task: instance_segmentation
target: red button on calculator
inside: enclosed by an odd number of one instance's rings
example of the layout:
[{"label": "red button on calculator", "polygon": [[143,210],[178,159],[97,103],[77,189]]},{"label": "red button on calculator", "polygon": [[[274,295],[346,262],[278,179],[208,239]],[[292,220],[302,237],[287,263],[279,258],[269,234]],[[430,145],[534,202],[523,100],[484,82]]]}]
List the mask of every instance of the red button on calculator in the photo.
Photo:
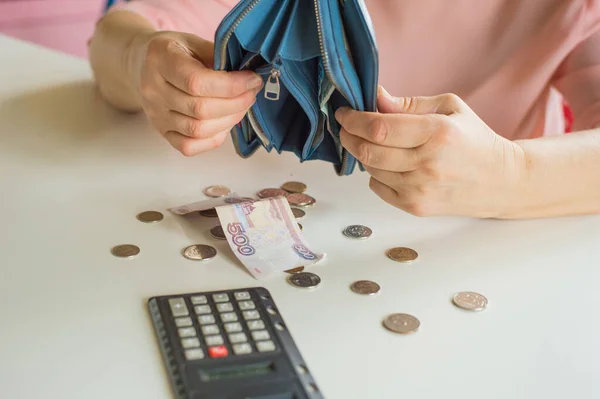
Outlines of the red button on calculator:
[{"label": "red button on calculator", "polygon": [[220,357],[224,357],[228,356],[228,351],[226,346],[222,345],[218,346],[213,346],[208,348],[209,356],[212,358]]}]

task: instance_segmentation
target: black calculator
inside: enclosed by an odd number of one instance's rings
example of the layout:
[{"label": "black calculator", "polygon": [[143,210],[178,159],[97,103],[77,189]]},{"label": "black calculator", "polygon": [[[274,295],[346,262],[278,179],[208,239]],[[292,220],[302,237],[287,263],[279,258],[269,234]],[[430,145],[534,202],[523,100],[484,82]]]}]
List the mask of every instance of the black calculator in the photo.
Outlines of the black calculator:
[{"label": "black calculator", "polygon": [[269,292],[264,288],[245,288],[241,289],[153,297],[148,302],[151,315],[175,395],[179,399],[312,399],[324,398],[308,369]]}]

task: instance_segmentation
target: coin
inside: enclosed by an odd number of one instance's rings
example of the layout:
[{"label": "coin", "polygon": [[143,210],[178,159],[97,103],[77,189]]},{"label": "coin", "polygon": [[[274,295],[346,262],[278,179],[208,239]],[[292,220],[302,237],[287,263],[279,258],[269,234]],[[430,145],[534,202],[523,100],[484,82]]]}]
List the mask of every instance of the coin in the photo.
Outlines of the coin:
[{"label": "coin", "polygon": [[380,291],[380,285],[375,282],[367,280],[360,280],[351,284],[350,288],[354,292],[358,294],[367,295],[374,295]]},{"label": "coin", "polygon": [[480,294],[473,292],[458,292],[453,298],[453,303],[457,306],[463,309],[473,311],[480,311],[485,309],[488,305],[488,301],[486,297]]},{"label": "coin", "polygon": [[396,247],[388,250],[386,252],[387,257],[397,262],[409,263],[417,259],[418,253],[410,248],[402,247]]},{"label": "coin", "polygon": [[372,231],[369,227],[361,225],[350,225],[343,230],[343,234],[347,237],[355,239],[367,239],[372,235]]},{"label": "coin", "polygon": [[303,207],[312,206],[316,201],[314,198],[306,194],[300,193],[292,193],[287,196],[287,199],[290,205],[294,206]]},{"label": "coin", "polygon": [[216,217],[218,216],[217,212],[215,208],[210,208],[210,209],[198,211],[201,216],[208,217]]},{"label": "coin", "polygon": [[226,237],[223,230],[221,224],[210,229],[210,233],[212,236],[214,238],[222,240],[226,240]]},{"label": "coin", "polygon": [[258,197],[265,199],[266,198],[270,198],[283,196],[284,197],[288,195],[288,194],[289,193],[282,189],[278,188],[268,188],[261,190],[257,193]]},{"label": "coin", "polygon": [[398,333],[405,334],[415,332],[419,328],[420,324],[419,320],[412,315],[400,313],[395,313],[397,314],[392,314],[386,317],[383,322],[384,327],[393,332]]},{"label": "coin", "polygon": [[184,257],[190,260],[202,261],[206,261],[212,259],[216,256],[217,252],[215,248],[211,246],[207,245],[199,244],[194,244],[196,245],[191,245],[185,248],[182,253]]},{"label": "coin", "polygon": [[303,193],[307,188],[306,184],[305,184],[301,182],[292,181],[284,183],[281,187],[281,188],[289,192],[294,193]]},{"label": "coin", "polygon": [[146,223],[156,223],[160,221],[164,218],[163,214],[157,211],[147,211],[140,213],[136,216],[139,221]]},{"label": "coin", "polygon": [[301,220],[305,218],[306,214],[306,213],[304,210],[296,208],[291,208],[293,214],[296,220]]},{"label": "coin", "polygon": [[313,273],[307,272],[300,272],[292,274],[288,279],[288,282],[292,285],[298,288],[313,288],[317,286],[322,282],[319,276]]},{"label": "coin", "polygon": [[125,244],[123,245],[118,245],[112,248],[111,251],[112,255],[116,257],[125,258],[132,258],[136,256],[140,253],[140,249],[138,246],[130,244]]},{"label": "coin", "polygon": [[231,191],[228,187],[220,185],[214,185],[208,187],[204,189],[204,194],[210,197],[216,198],[225,196],[231,193]]},{"label": "coin", "polygon": [[302,232],[303,228],[302,224],[298,223],[299,228]]},{"label": "coin", "polygon": [[228,198],[224,199],[224,202],[230,204],[235,204],[245,202],[253,202],[254,200],[253,198],[245,197],[240,198],[234,197],[230,197],[232,198]]},{"label": "coin", "polygon": [[286,270],[285,271],[286,273],[293,274],[301,272],[305,269],[305,266],[300,266],[292,269]]}]

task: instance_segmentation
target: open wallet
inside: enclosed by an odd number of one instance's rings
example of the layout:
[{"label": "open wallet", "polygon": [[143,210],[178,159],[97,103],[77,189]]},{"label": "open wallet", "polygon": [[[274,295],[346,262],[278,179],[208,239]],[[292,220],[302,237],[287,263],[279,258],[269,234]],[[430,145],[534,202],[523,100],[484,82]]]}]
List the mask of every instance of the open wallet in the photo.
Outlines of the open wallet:
[{"label": "open wallet", "polygon": [[294,152],[302,162],[308,160],[321,160],[332,163],[339,175],[350,175],[358,162],[341,144],[339,136],[340,127],[333,114],[340,107],[347,106],[360,111],[375,111],[378,75],[378,56],[375,37],[370,18],[363,0],[241,0],[224,18],[217,30],[215,38],[215,69],[229,71],[252,70],[264,78],[264,88],[257,96],[257,100],[240,123],[232,129],[233,142],[239,155],[249,157],[260,145],[270,150]]}]

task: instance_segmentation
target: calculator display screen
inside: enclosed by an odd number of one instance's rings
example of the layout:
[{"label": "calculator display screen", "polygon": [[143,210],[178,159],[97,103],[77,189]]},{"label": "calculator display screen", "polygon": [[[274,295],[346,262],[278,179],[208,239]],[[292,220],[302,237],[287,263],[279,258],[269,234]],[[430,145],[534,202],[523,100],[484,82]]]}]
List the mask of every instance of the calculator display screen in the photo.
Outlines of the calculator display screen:
[{"label": "calculator display screen", "polygon": [[201,379],[204,381],[211,381],[234,378],[238,378],[268,374],[274,372],[274,363],[269,361],[270,362],[263,362],[236,366],[224,368],[206,369],[200,371]]}]

